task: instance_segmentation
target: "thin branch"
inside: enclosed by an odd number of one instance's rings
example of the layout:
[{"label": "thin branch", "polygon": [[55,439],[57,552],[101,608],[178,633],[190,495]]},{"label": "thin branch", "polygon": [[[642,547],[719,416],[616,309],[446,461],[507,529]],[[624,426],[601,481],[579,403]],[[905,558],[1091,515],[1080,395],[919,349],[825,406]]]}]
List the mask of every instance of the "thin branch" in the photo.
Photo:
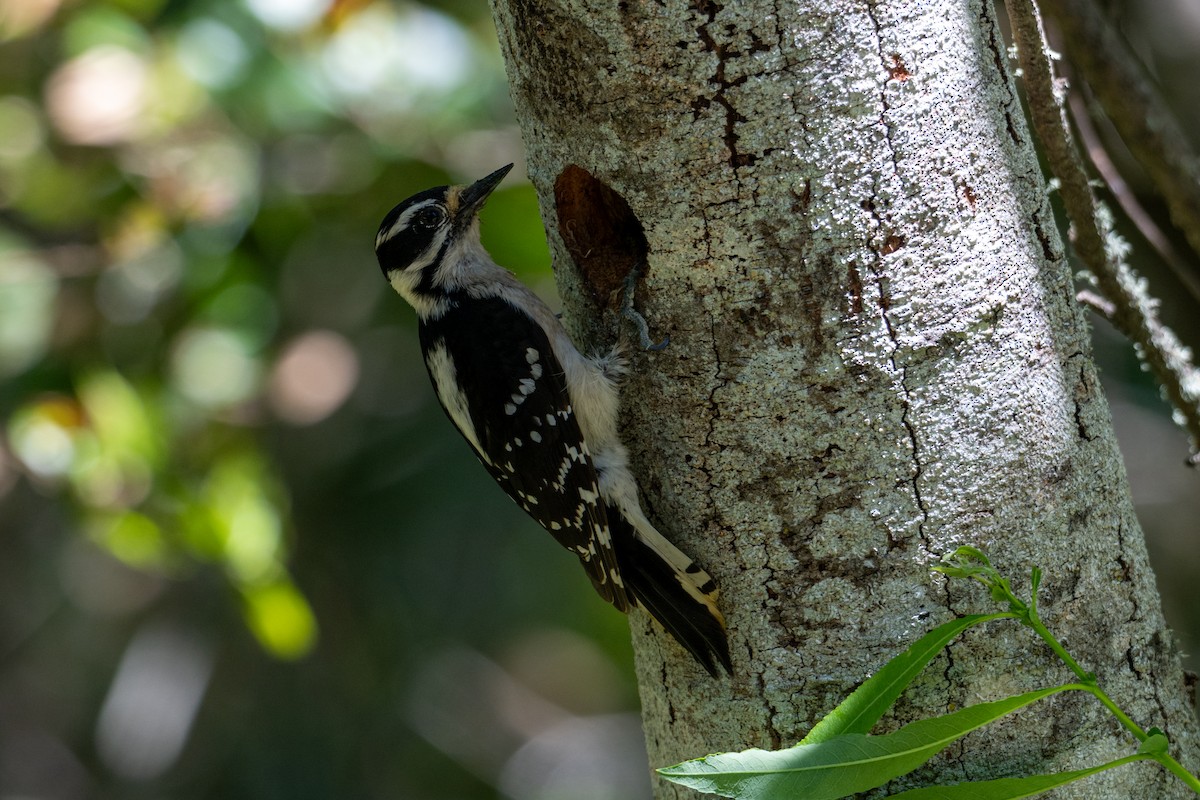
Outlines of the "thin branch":
[{"label": "thin branch", "polygon": [[1116,306],[1100,295],[1090,290],[1080,290],[1076,296],[1076,300],[1082,304],[1092,309],[1093,311],[1106,320],[1111,321],[1116,312]]},{"label": "thin branch", "polygon": [[1167,202],[1172,222],[1185,236],[1196,254],[1200,257],[1200,161],[1171,111],[1162,99],[1137,58],[1102,13],[1094,0],[1041,0],[1046,12],[1062,32],[1067,56],[1096,96],[1126,146],[1146,171]]},{"label": "thin branch", "polygon": [[[1113,162],[1092,121],[1087,109],[1087,105],[1080,93],[1072,92],[1068,98],[1068,103],[1075,126],[1089,161],[1129,220],[1196,301],[1200,301],[1200,274],[1192,265],[1187,264],[1167,235],[1141,204]],[[1071,75],[1064,70],[1069,80]]]},{"label": "thin branch", "polygon": [[1148,296],[1144,282],[1123,260],[1128,247],[1113,231],[1111,213],[1095,199],[1067,124],[1062,97],[1064,87],[1056,84],[1039,14],[1033,0],[1009,0],[1007,7],[1023,75],[1033,124],[1052,172],[1061,184],[1060,195],[1072,226],[1072,240],[1077,254],[1091,272],[1097,288],[1113,306],[1112,323],[1132,340],[1139,355],[1154,373],[1177,412],[1176,417],[1189,433],[1193,452],[1188,464],[1200,464],[1200,374],[1191,363],[1191,353],[1157,317],[1157,302]]}]

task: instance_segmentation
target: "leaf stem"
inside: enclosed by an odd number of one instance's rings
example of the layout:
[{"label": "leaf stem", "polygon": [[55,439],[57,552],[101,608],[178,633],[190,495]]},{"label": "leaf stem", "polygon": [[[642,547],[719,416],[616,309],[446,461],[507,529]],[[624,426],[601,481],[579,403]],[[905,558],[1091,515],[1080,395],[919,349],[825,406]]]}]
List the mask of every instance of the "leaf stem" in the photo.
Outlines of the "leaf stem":
[{"label": "leaf stem", "polygon": [[1194,775],[1168,754],[1164,753],[1160,753],[1152,756],[1156,761],[1173,774],[1179,778],[1198,795],[1200,795],[1200,778]]},{"label": "leaf stem", "polygon": [[1148,734],[1117,705],[1098,684],[1095,675],[1085,670],[1079,664],[1041,621],[1036,609],[1036,595],[1034,595],[1032,604],[1028,607],[1028,613],[1023,621],[1037,633],[1071,670],[1077,675],[1087,691],[1097,698],[1118,720],[1128,730],[1141,742],[1148,738]]},{"label": "leaf stem", "polygon": [[[1042,576],[1041,570],[1035,566],[1032,573],[1030,598],[1028,604],[1016,596],[1009,582],[991,564],[985,553],[971,546],[963,546],[944,558],[934,569],[950,577],[974,579],[986,586],[995,600],[1008,603],[1008,615],[1033,630],[1076,675],[1081,683],[1065,688],[1078,688],[1091,694],[1104,705],[1139,742],[1144,743],[1152,737],[1119,707],[1098,684],[1095,674],[1087,671],[1080,665],[1042,622],[1038,612],[1038,591]],[[1200,796],[1200,778],[1190,772],[1165,751],[1165,739],[1162,751],[1139,753],[1112,763],[1104,768],[1134,760],[1153,759],[1181,780]],[[1151,730],[1157,736],[1163,735],[1156,729]]]},{"label": "leaf stem", "polygon": [[1085,682],[1087,690],[1115,715],[1124,727],[1128,730],[1140,741],[1144,741],[1148,738],[1148,734],[1134,721],[1118,707],[1112,699],[1097,685],[1093,676],[1091,683]]}]

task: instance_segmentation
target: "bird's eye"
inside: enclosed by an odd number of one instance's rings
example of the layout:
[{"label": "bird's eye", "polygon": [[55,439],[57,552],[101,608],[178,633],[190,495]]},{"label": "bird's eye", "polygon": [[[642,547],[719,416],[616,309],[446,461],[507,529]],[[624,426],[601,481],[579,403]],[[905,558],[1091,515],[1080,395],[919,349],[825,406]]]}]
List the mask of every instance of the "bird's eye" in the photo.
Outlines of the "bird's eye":
[{"label": "bird's eye", "polygon": [[445,213],[441,208],[434,206],[430,206],[419,211],[414,218],[414,222],[417,226],[428,229],[436,228],[441,224],[445,217]]}]

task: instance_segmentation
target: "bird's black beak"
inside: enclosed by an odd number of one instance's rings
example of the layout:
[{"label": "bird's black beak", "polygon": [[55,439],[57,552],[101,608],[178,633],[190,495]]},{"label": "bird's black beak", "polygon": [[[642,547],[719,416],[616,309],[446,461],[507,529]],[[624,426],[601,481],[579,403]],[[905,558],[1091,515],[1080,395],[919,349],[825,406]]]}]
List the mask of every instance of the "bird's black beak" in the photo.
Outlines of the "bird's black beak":
[{"label": "bird's black beak", "polygon": [[459,210],[455,217],[465,222],[470,221],[482,207],[490,195],[512,168],[514,164],[509,164],[500,168],[462,190],[459,196]]}]

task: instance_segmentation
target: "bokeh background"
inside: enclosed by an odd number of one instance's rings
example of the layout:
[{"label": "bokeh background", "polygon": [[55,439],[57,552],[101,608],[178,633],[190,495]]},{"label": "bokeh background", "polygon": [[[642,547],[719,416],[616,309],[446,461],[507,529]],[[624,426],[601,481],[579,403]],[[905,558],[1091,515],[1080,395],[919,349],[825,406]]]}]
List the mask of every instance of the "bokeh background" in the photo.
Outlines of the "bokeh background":
[{"label": "bokeh background", "polygon": [[[346,0],[0,0],[0,800],[100,798],[553,798],[633,800],[649,795],[626,622],[596,599],[575,565],[492,484],[441,415],[420,363],[413,316],[381,279],[371,249],[378,222],[395,201],[434,184],[472,180],[511,160],[519,165],[484,211],[484,243],[498,259],[552,298],[553,286],[536,200],[521,171],[522,153],[488,9],[482,0],[419,3]],[[1198,475],[1183,468],[1186,442],[1126,343],[1097,324],[1097,348],[1171,623],[1189,649],[1200,647]],[[1150,18],[1133,3],[1121,22],[1197,131],[1200,17],[1190,0],[1160,0]],[[1187,342],[1199,342],[1194,302],[1129,230],[1139,264],[1167,300],[1166,315]]]}]

